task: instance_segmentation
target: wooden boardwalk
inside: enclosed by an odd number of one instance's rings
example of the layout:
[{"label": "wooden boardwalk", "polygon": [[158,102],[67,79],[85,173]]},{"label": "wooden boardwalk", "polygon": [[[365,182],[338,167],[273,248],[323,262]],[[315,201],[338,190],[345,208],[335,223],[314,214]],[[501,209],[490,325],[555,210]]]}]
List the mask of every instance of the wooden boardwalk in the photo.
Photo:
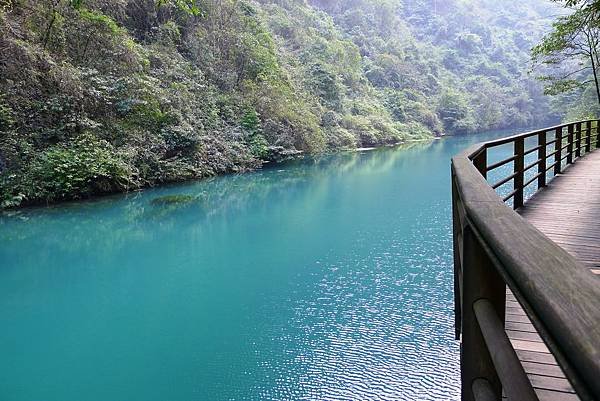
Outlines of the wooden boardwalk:
[{"label": "wooden boardwalk", "polygon": [[[550,182],[546,188],[538,192],[518,210],[521,215],[553,241],[572,255],[591,271],[590,280],[597,280],[600,286],[600,151],[595,151],[583,157]],[[555,401],[561,400],[570,401],[579,399],[554,358],[542,340],[512,293],[508,290],[506,312],[506,331],[529,378],[540,400]]]}]

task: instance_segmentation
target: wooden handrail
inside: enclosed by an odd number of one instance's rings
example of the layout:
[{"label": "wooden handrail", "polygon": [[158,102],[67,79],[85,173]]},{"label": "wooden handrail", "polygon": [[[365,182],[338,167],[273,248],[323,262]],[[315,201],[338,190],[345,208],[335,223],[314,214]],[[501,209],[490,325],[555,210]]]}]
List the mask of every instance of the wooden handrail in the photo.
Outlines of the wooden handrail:
[{"label": "wooden handrail", "polygon": [[[495,189],[511,181],[514,183],[513,193],[508,194],[507,199],[514,198],[513,207],[516,209],[524,203],[524,194],[522,190],[526,187],[525,182],[532,183],[525,180],[525,173],[534,167],[538,166],[538,183],[540,188],[546,185],[546,175],[541,172],[547,172],[548,159],[554,155],[554,166],[553,175],[559,174],[561,170],[561,161],[567,158],[567,164],[571,164],[578,158],[592,150],[592,145],[597,148],[600,141],[600,132],[598,128],[599,120],[589,120],[580,122],[560,125],[503,138],[482,143],[473,147],[468,157],[487,178],[488,173],[513,162],[512,178],[505,177],[498,181],[501,185],[496,186]],[[494,163],[487,165],[487,150],[513,143],[514,151],[512,155]],[[525,140],[537,136],[537,142],[535,146],[525,149]],[[525,157],[537,152],[538,159],[525,166]],[[567,143],[563,144],[563,131],[567,129]],[[596,131],[596,140],[592,142],[592,131]],[[548,134],[553,134],[554,138],[548,142]],[[554,145],[554,149],[548,153],[547,148]],[[486,163],[480,163],[480,159],[485,159]],[[580,135],[585,132],[585,136]],[[481,169],[477,164],[481,164]],[[596,126],[592,127],[593,122]]]},{"label": "wooden handrail", "polygon": [[[537,399],[523,370],[507,368],[514,365],[514,350],[507,348],[506,336],[503,330],[507,284],[563,370],[581,399],[600,399],[600,285],[590,278],[590,273],[572,256],[544,235],[504,203],[500,196],[487,180],[490,169],[488,163],[488,149],[512,143],[514,152],[510,174],[499,181],[504,183],[513,182],[513,190],[506,199],[513,198],[513,208],[517,209],[524,204],[524,188],[537,181],[538,190],[547,185],[547,174],[556,175],[562,172],[561,160],[565,158],[570,164],[600,145],[600,120],[587,120],[548,128],[486,142],[473,146],[452,159],[452,197],[454,244],[456,333],[462,341],[461,362],[461,376],[464,401],[477,400],[479,394],[494,394],[497,400],[502,397],[502,387],[522,396],[513,399]],[[537,162],[525,166],[525,154],[535,153],[525,149],[526,139],[537,137]],[[525,168],[532,169],[535,165],[539,167],[532,178],[525,179]],[[567,151],[563,153],[564,130],[567,134]],[[555,146],[553,151],[547,152],[547,146]],[[497,163],[490,165],[496,168],[509,162],[501,164]],[[550,141],[548,135],[555,135]]]}]

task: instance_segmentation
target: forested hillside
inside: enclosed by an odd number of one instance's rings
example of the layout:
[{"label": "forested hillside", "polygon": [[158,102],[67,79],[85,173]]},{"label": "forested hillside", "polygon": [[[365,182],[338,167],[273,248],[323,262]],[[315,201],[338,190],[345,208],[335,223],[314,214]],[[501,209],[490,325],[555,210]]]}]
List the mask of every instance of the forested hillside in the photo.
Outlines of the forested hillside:
[{"label": "forested hillside", "polygon": [[338,149],[391,144],[443,134],[460,134],[495,128],[539,125],[561,117],[552,114],[540,84],[528,75],[531,48],[546,31],[556,10],[545,0],[518,2],[507,0],[199,0],[0,0],[0,200],[4,207],[27,203],[53,202],[254,168],[266,160],[275,160],[300,152],[314,153]]}]

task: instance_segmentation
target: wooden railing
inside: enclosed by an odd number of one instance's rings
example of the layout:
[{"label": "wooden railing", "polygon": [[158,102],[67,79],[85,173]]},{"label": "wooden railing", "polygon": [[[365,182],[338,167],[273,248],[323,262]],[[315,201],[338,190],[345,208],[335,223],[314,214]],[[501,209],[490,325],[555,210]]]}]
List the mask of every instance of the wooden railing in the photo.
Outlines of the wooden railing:
[{"label": "wooden railing", "polygon": [[[510,288],[582,400],[600,399],[600,287],[580,263],[512,210],[506,202],[512,202],[512,208],[517,209],[525,203],[526,195],[542,188],[554,177],[585,154],[600,146],[599,120],[591,120],[548,128],[475,145],[452,159],[452,176],[455,288],[456,335],[461,341],[462,400],[500,400],[503,391],[509,400],[534,400],[538,399],[504,330],[506,286]],[[501,146],[513,149],[511,157],[489,163],[490,151]],[[496,182],[488,183],[487,176],[499,174]]]}]

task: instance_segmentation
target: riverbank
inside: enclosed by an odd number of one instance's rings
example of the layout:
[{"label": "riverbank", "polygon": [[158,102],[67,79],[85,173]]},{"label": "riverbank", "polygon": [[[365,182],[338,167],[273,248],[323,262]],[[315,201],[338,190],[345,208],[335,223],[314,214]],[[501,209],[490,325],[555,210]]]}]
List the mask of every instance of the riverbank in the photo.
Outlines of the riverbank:
[{"label": "riverbank", "polygon": [[[443,134],[424,138],[420,137],[394,143],[386,143],[374,146],[339,149],[316,153],[307,153],[295,150],[287,150],[281,147],[274,147],[269,156],[271,160],[260,160],[252,159],[240,164],[232,164],[226,169],[202,176],[188,176],[184,175],[167,180],[143,183],[137,182],[133,185],[119,187],[112,190],[52,200],[32,200],[16,195],[14,199],[0,199],[0,210],[14,210],[26,207],[42,207],[61,204],[75,201],[90,200],[126,193],[133,193],[145,190],[150,188],[165,187],[196,181],[206,180],[212,178],[234,174],[242,174],[259,170],[265,167],[275,167],[290,160],[326,155],[330,155],[348,152],[367,152],[387,148],[400,147],[458,137],[472,137],[478,134],[467,134],[453,135]],[[507,128],[494,131],[505,134],[526,131],[535,127]],[[94,186],[102,189],[102,185],[94,185]]]},{"label": "riverbank", "polygon": [[[347,152],[359,152],[392,147],[405,146],[412,143],[418,143],[429,142],[439,138],[432,136],[431,138],[419,139],[383,144],[376,146],[334,150],[326,152],[312,153],[306,153],[299,151],[279,148],[269,153],[270,160],[260,160],[252,159],[242,164],[232,164],[228,168],[213,174],[198,176],[188,176],[184,174],[167,180],[152,182],[132,181],[125,185],[105,185],[105,177],[101,176],[95,177],[88,177],[89,182],[83,184],[87,189],[85,193],[65,192],[62,197],[47,199],[30,198],[18,193],[0,202],[0,210],[12,210],[24,207],[35,207],[55,205],[73,201],[90,200],[112,195],[142,191],[146,189],[194,181],[209,179],[215,177],[236,174],[241,174],[258,170],[266,166],[275,166],[290,160],[321,155],[326,155]],[[76,171],[68,171],[70,175],[81,182],[81,177],[77,177]],[[79,166],[70,166],[71,170]],[[66,185],[72,189],[73,185]],[[90,192],[89,188],[96,189]],[[43,186],[45,182],[38,185]]]}]

